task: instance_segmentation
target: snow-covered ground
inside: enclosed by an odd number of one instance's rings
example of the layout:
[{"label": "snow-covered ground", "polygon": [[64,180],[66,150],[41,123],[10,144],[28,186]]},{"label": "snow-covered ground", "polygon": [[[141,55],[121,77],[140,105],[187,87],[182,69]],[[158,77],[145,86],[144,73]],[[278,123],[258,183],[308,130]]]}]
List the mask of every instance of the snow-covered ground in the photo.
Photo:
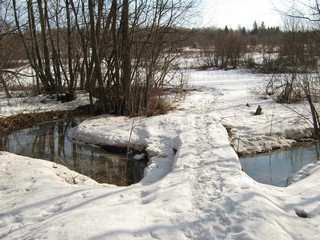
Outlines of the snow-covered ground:
[{"label": "snow-covered ground", "polygon": [[0,92],[0,118],[15,115],[21,113],[31,113],[29,112],[35,113],[42,112],[55,111],[62,110],[60,111],[69,110],[73,110],[78,107],[84,105],[89,104],[89,98],[87,94],[78,94],[77,99],[73,101],[69,102],[61,103],[60,101],[56,101],[53,96],[52,100],[46,95],[40,95],[32,97],[20,96],[18,97],[6,98],[5,94]]},{"label": "snow-covered ground", "polygon": [[[255,182],[243,172],[234,148],[241,153],[265,151],[272,148],[289,145],[297,138],[310,136],[310,124],[299,114],[282,105],[276,104],[271,98],[263,98],[256,93],[268,76],[255,74],[238,70],[236,71],[189,71],[190,84],[198,90],[189,93],[177,103],[177,109],[165,115],[146,118],[130,119],[123,117],[102,116],[87,120],[71,131],[69,135],[77,140],[103,145],[126,146],[131,132],[130,144],[136,148],[145,147],[149,157],[150,163],[141,182],[127,187],[119,187],[95,182],[50,162],[22,157],[4,152],[0,152],[0,238],[9,239],[183,239],[317,239],[320,234],[319,222],[320,218],[320,165],[308,167],[293,180],[295,183],[285,188],[276,187]],[[303,104],[290,106],[308,117],[308,108]],[[263,114],[259,116],[253,115],[258,105],[262,106]],[[231,140],[223,124],[231,128]],[[299,218],[297,214],[307,216],[307,218]]]}]

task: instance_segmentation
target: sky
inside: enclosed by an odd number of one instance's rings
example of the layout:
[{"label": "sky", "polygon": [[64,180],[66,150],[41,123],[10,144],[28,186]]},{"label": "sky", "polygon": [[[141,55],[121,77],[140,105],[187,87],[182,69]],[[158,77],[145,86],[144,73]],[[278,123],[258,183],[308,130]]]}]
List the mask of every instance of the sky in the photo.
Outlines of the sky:
[{"label": "sky", "polygon": [[264,22],[267,27],[277,26],[281,25],[281,17],[279,13],[275,10],[278,6],[276,5],[281,1],[263,0],[203,0],[200,6],[202,14],[202,26],[207,27],[214,26],[223,28],[226,24],[229,28],[237,29],[240,24],[241,27],[252,28],[254,21],[256,21],[260,25],[262,21]]}]

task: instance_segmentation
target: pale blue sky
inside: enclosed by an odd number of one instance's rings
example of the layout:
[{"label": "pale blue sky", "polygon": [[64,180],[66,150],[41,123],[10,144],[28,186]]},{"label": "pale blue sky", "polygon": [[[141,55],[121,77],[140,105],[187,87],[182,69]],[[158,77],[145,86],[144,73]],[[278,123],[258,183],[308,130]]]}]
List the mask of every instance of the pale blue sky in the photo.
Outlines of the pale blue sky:
[{"label": "pale blue sky", "polygon": [[[277,26],[282,24],[281,16],[279,14],[275,9],[276,5],[275,7],[271,0],[202,0],[202,4],[200,6],[203,17],[202,18],[202,26],[207,27],[212,26],[223,27],[226,25],[235,29],[237,29],[239,24],[243,27],[250,28],[252,27],[255,19],[259,25],[263,20],[266,26]],[[273,0],[273,2],[278,2],[277,5],[280,1]]]}]

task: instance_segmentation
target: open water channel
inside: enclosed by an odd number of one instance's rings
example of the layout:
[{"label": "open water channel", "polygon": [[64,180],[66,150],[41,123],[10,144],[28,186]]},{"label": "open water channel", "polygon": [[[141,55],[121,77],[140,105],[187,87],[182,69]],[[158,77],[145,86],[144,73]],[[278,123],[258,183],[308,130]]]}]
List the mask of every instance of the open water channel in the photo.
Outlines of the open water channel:
[{"label": "open water channel", "polygon": [[129,185],[138,182],[142,179],[147,160],[145,159],[139,161],[133,160],[132,154],[129,155],[128,163],[126,167],[126,153],[114,153],[108,152],[100,148],[83,144],[79,145],[69,140],[66,133],[73,127],[80,123],[80,119],[75,118],[71,120],[58,121],[47,123],[37,124],[32,127],[21,130],[4,136],[0,136],[0,149],[21,155],[30,157],[43,159],[61,164],[66,166],[70,169],[88,176],[101,183],[107,183],[122,186]]},{"label": "open water channel", "polygon": [[250,156],[240,158],[240,160],[243,170],[252,178],[258,182],[283,187],[287,185],[287,179],[293,174],[299,171],[304,166],[311,163],[315,163],[317,160],[317,152],[314,144],[303,144],[303,146],[295,147],[288,149],[282,149],[265,154],[261,154]]},{"label": "open water channel", "polygon": [[[57,121],[47,123],[37,124],[32,127],[21,130],[4,136],[0,136],[0,149],[21,155],[30,157],[43,159],[61,164],[66,166],[70,169],[83,174],[101,183],[107,183],[122,186],[129,185],[138,182],[142,179],[145,166],[146,168],[147,158],[139,161],[133,160],[132,154],[129,155],[128,163],[126,167],[126,153],[114,153],[106,151],[101,148],[82,144],[80,145],[73,142],[67,137],[67,132],[81,122],[81,118],[75,118],[71,120]],[[243,170],[251,177],[258,182],[278,186],[286,186],[288,177],[300,170],[303,166],[317,161],[317,154],[314,145],[307,145],[289,149],[273,151],[269,153],[243,157],[240,160]]]}]

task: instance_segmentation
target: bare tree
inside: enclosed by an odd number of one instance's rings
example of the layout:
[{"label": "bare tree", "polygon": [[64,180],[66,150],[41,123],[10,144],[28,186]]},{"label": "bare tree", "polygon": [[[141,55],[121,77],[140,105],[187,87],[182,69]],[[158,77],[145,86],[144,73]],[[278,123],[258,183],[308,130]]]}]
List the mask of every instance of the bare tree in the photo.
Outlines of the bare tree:
[{"label": "bare tree", "polygon": [[124,108],[125,112],[122,113],[127,114],[131,114],[132,113],[131,106],[132,105],[131,98],[131,53],[130,55],[131,49],[131,45],[129,33],[129,1],[127,0],[123,0],[122,13],[121,20],[122,42],[122,81],[124,96]]},{"label": "bare tree", "polygon": [[[288,12],[283,12],[285,15],[285,25],[287,28],[287,33],[285,36],[285,40],[286,40],[282,46],[279,56],[282,64],[285,64],[286,75],[268,85],[272,87],[272,91],[278,91],[278,99],[282,102],[291,102],[295,100],[306,99],[309,105],[314,133],[314,137],[318,139],[320,138],[320,124],[318,110],[314,102],[319,98],[319,78],[320,78],[316,54],[317,54],[319,48],[318,31],[313,30],[314,28],[318,30],[320,21],[320,10],[319,6],[320,2],[317,0],[312,0],[307,3],[297,0]],[[313,29],[307,28],[306,29],[306,24],[311,23]]]},{"label": "bare tree", "polygon": [[16,38],[15,33],[15,27],[13,19],[10,15],[12,8],[10,1],[0,1],[0,85],[3,89],[6,95],[9,99],[11,96],[9,88],[10,84],[10,80],[16,76],[20,72],[12,69],[19,67],[20,63],[20,58],[24,56],[21,53],[21,46],[20,41]]},{"label": "bare tree", "polygon": [[89,93],[91,105],[94,106],[94,98],[98,98],[102,113],[112,112],[121,115],[136,115],[144,112],[154,100],[161,101],[160,95],[170,78],[168,73],[175,68],[174,60],[178,55],[179,44],[183,38],[176,31],[195,2],[191,0],[168,1],[164,0],[119,1],[93,0],[86,1],[78,0],[59,0],[49,1],[37,0],[35,5],[32,0],[22,1],[13,0],[14,15],[19,35],[23,42],[30,65],[36,74],[38,80],[37,85],[38,91],[42,86],[47,93],[66,94],[73,100],[75,91],[79,86],[77,81],[80,77],[80,87],[86,89]]},{"label": "bare tree", "polygon": [[177,26],[182,23],[183,19],[193,7],[194,1],[184,1],[182,0],[173,2],[160,0],[161,1],[141,1],[140,4],[135,6],[136,11],[132,19],[132,30],[131,34],[133,43],[132,48],[132,58],[133,62],[132,71],[133,89],[132,96],[132,100],[136,103],[134,108],[136,112],[150,111],[147,109],[154,109],[161,101],[160,94],[166,86],[169,80],[169,73],[175,69],[175,60],[179,55],[182,41],[184,40],[184,36],[177,31]]},{"label": "bare tree", "polygon": [[8,38],[10,31],[9,27],[7,25],[7,18],[6,20],[8,6],[6,2],[2,1],[0,3],[0,52],[0,82],[5,92],[7,97],[10,98],[10,95],[6,80],[4,76],[4,70],[6,66],[9,59],[7,57],[7,53],[5,47],[7,46],[5,43],[7,38]]}]

